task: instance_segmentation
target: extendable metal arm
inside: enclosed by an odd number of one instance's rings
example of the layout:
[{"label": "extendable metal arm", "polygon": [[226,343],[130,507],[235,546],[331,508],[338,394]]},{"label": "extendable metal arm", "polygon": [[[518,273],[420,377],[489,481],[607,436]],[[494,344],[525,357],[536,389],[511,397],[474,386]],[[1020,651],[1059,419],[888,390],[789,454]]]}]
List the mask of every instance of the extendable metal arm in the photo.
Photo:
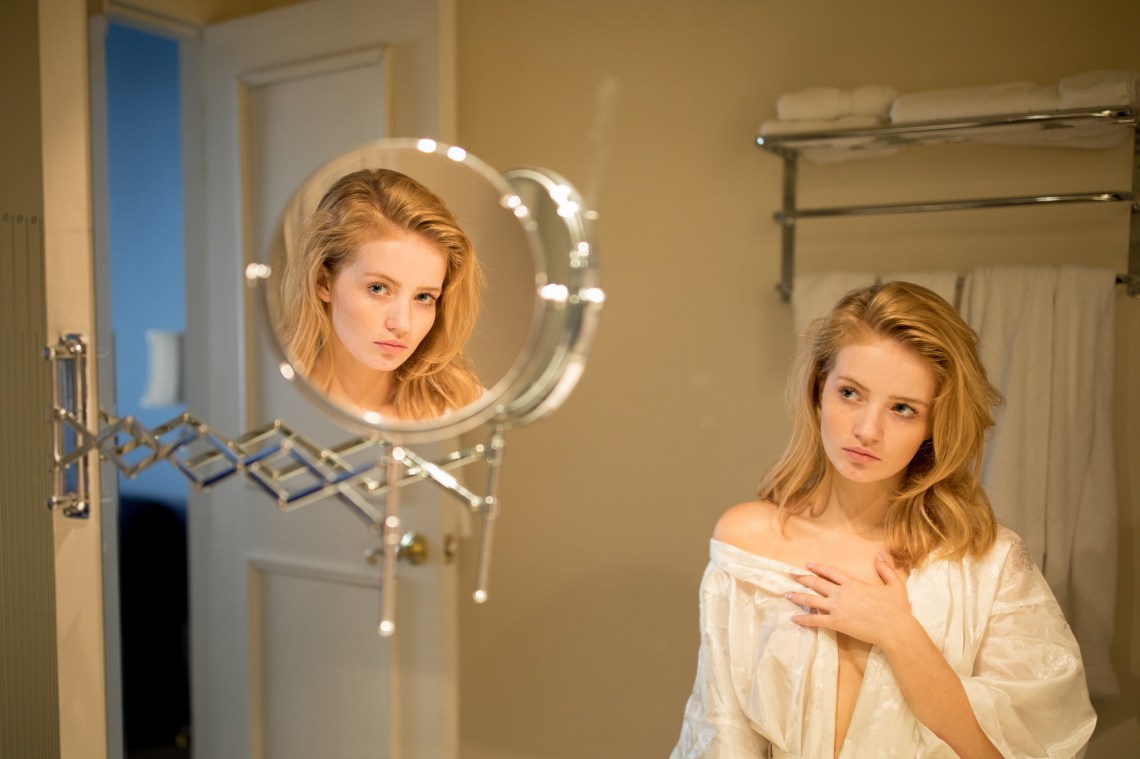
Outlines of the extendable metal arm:
[{"label": "extendable metal arm", "polygon": [[[488,442],[448,453],[435,462],[381,437],[358,437],[327,448],[293,430],[278,420],[231,440],[191,414],[185,412],[150,430],[131,417],[118,418],[102,410],[95,430],[90,429],[86,420],[88,346],[82,335],[68,334],[44,351],[52,366],[52,453],[53,493],[47,504],[71,518],[88,518],[91,512],[89,459],[92,452],[113,463],[129,478],[162,460],[171,464],[200,490],[241,473],[273,498],[283,513],[323,501],[336,499],[356,513],[381,540],[381,606],[379,632],[385,636],[394,633],[395,563],[401,538],[398,491],[408,485],[426,479],[454,495],[483,520],[474,600],[485,602],[493,523],[498,513],[496,491],[504,441],[501,426],[494,425]],[[461,484],[451,472],[474,462],[486,461],[488,474],[484,496]]]}]

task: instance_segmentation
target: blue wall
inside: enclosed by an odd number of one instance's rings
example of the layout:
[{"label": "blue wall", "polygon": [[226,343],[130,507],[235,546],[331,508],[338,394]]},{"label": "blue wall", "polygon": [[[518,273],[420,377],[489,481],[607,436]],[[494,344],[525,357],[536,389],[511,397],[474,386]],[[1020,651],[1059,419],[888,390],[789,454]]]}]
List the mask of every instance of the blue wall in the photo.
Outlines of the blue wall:
[{"label": "blue wall", "polygon": [[[145,389],[147,353],[145,335],[146,329],[185,330],[183,220],[178,43],[111,23],[106,40],[107,104],[108,109],[110,274],[112,294],[111,315],[116,351],[116,399],[118,416],[132,415],[150,429],[184,411],[181,404],[143,409],[139,404]],[[186,501],[187,483],[183,476],[169,464],[161,461],[132,480],[120,479],[121,494],[161,498],[173,504]]]}]

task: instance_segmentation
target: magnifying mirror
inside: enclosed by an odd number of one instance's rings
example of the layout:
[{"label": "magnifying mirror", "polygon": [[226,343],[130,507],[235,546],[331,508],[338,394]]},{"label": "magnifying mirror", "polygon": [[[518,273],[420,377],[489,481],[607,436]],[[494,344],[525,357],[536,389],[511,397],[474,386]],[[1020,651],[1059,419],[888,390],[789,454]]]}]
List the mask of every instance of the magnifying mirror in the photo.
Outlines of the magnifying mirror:
[{"label": "magnifying mirror", "polygon": [[283,376],[331,416],[347,426],[404,443],[449,438],[489,421],[505,427],[531,422],[559,406],[579,377],[603,297],[597,282],[596,253],[591,249],[590,216],[573,186],[552,172],[531,167],[501,174],[462,149],[429,140],[394,139],[369,144],[337,157],[315,172],[294,194],[284,210],[265,260],[247,268],[247,281],[257,292]]}]

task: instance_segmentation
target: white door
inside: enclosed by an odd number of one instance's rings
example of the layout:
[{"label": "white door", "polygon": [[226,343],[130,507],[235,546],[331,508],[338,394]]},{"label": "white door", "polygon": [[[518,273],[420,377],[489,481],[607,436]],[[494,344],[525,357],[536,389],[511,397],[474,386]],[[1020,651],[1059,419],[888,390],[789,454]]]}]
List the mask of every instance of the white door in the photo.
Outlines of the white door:
[{"label": "white door", "polygon": [[[379,570],[364,557],[379,541],[347,507],[332,500],[282,514],[260,488],[238,475],[190,498],[189,519],[194,755],[200,759],[315,757],[449,757],[457,754],[455,686],[454,567],[443,561],[443,535],[451,531],[456,509],[428,484],[420,483],[403,494],[405,529],[415,529],[429,538],[429,564],[415,567],[401,563],[395,638],[377,636]],[[261,259],[280,210],[299,183],[329,158],[358,145],[394,133],[450,139],[450,72],[445,65],[439,29],[451,27],[452,5],[403,0],[318,0],[209,27],[186,57],[188,89],[200,81],[202,114],[189,113],[188,142],[202,134],[202,161],[188,160],[188,196],[205,200],[187,216],[187,363],[188,409],[230,439],[276,418],[321,444],[332,445],[354,436],[321,416],[277,374],[265,348],[266,332],[246,293],[242,275],[246,263]]]}]

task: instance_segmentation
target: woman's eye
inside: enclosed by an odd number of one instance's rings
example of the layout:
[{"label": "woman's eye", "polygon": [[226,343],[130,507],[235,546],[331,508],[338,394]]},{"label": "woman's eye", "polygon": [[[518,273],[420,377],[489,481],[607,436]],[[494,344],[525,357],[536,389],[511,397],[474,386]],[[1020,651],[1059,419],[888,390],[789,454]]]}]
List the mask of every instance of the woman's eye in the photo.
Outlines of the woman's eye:
[{"label": "woman's eye", "polygon": [[379,283],[375,283],[368,285],[368,291],[373,294],[385,294],[388,292],[388,288],[385,284]]},{"label": "woman's eye", "polygon": [[853,399],[857,397],[857,393],[853,388],[847,387],[841,387],[839,390],[839,394],[841,398],[848,399]]},{"label": "woman's eye", "polygon": [[907,404],[899,403],[894,405],[894,411],[903,416],[914,416],[917,414],[917,410]]},{"label": "woman's eye", "polygon": [[437,299],[435,296],[429,293],[422,293],[417,296],[417,300],[422,303],[427,305],[431,305],[435,303]]}]

